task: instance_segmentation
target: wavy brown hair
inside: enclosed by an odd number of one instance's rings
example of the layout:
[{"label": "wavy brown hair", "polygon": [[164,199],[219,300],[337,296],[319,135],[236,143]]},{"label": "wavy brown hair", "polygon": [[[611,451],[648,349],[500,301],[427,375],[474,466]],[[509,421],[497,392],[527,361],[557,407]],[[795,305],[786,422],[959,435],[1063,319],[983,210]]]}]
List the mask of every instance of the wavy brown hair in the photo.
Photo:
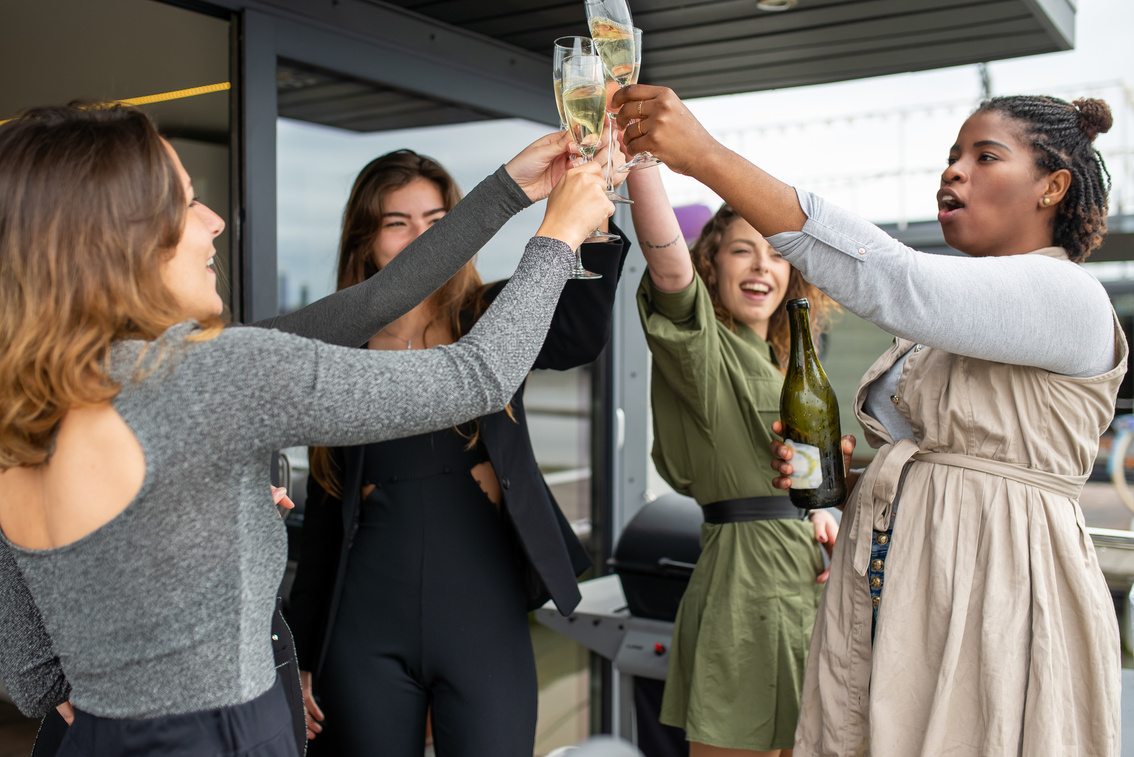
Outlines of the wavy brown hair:
[{"label": "wavy brown hair", "polygon": [[[183,317],[161,277],[162,265],[170,259],[183,231],[188,202],[172,157],[152,121],[141,111],[115,103],[31,109],[0,126],[0,470],[47,463],[61,422],[70,408],[106,403],[121,389],[109,376],[108,356],[111,343],[120,339],[153,340]],[[220,321],[207,323],[209,336],[219,331]]]},{"label": "wavy brown hair", "polygon": [[[790,342],[790,327],[785,303],[793,299],[808,298],[813,334],[821,334],[829,330],[832,315],[839,311],[839,306],[817,288],[807,282],[796,268],[792,267],[786,292],[769,321],[767,341],[771,344],[781,373],[786,372],[786,363]],[[730,224],[741,216],[725,203],[706,224],[690,250],[695,269],[706,284],[717,319],[734,332],[739,329],[732,314],[721,302],[716,279],[715,258],[721,249],[724,236]]]},{"label": "wavy brown hair", "polygon": [[[400,149],[375,159],[365,166],[356,178],[345,209],[339,249],[337,287],[341,290],[362,282],[379,271],[373,252],[375,242],[381,232],[383,201],[387,194],[422,178],[433,182],[441,194],[445,211],[449,211],[463,198],[455,180],[438,162],[408,149]],[[474,258],[426,300],[431,316],[425,330],[437,322],[443,323],[453,338],[460,338],[472,324],[462,314],[471,312],[475,320],[485,309],[484,295],[487,289],[476,270]],[[331,496],[342,497],[340,473],[326,448],[314,447],[309,453],[311,475]],[[469,440],[470,447],[476,443],[478,433],[474,430]]]}]

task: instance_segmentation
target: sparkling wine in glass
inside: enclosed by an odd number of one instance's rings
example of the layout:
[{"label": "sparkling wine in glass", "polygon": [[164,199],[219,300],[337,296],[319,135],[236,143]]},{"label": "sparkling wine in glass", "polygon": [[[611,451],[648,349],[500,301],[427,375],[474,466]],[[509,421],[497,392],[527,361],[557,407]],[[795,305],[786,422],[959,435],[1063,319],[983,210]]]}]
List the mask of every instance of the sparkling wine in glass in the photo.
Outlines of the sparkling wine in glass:
[{"label": "sparkling wine in glass", "polygon": [[555,40],[553,48],[553,86],[560,119],[560,126],[563,131],[568,128],[564,113],[562,101],[562,74],[563,62],[567,57],[582,55],[592,55],[596,54],[591,38],[578,36],[566,36]]},{"label": "sparkling wine in glass", "polygon": [[[596,50],[603,61],[606,77],[610,84],[610,95],[630,82],[634,72],[634,60],[635,56],[633,30],[628,7],[622,0],[587,0],[585,4],[589,27]],[[633,202],[613,192],[612,155],[608,154],[607,195],[614,203],[629,204]],[[613,113],[611,113],[612,127],[609,137],[613,151]]]},{"label": "sparkling wine in glass", "polygon": [[[606,95],[602,60],[596,55],[567,56],[562,63],[562,100],[564,117],[570,134],[586,162],[590,162],[600,146],[606,117]],[[602,276],[583,269],[578,251],[576,251],[576,271],[572,271],[572,278],[597,278]],[[617,235],[595,229],[585,241],[616,241],[621,238]]]},{"label": "sparkling wine in glass", "polygon": [[624,0],[586,0],[585,4],[588,23],[597,53],[602,59],[608,75],[621,87],[630,84],[635,68],[635,43],[633,31],[633,24],[628,7]]}]

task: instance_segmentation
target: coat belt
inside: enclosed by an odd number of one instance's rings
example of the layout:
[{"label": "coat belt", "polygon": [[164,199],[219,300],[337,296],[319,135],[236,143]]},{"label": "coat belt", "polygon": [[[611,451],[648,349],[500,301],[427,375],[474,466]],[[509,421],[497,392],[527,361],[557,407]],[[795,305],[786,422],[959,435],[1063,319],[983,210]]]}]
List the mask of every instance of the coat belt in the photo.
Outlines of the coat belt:
[{"label": "coat belt", "polygon": [[1016,464],[956,453],[922,452],[913,440],[903,439],[880,448],[873,462],[869,465],[855,489],[852,499],[855,507],[855,522],[851,532],[855,541],[852,564],[857,573],[864,576],[869,565],[873,531],[886,531],[889,527],[898,495],[903,470],[910,461],[961,468],[1004,478],[1077,500],[1087,479],[1087,474],[1076,476],[1061,475]]}]

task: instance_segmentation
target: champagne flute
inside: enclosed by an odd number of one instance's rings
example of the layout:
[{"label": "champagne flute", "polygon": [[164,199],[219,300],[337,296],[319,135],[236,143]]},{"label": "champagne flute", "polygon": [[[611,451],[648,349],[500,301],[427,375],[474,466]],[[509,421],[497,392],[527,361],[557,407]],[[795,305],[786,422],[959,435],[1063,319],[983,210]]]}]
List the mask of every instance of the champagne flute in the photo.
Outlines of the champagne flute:
[{"label": "champagne flute", "polygon": [[[612,89],[622,87],[629,83],[635,67],[635,59],[633,28],[629,10],[624,0],[587,0],[585,4],[589,27],[598,53],[603,60],[605,72]],[[630,200],[622,197],[613,191],[613,171],[609,170],[607,177],[607,195],[614,203],[631,204]],[[611,113],[611,147],[613,150],[613,113]]]},{"label": "champagne flute", "polygon": [[561,131],[568,128],[564,113],[562,101],[562,72],[563,62],[567,57],[581,55],[592,55],[596,54],[591,38],[578,36],[565,36],[555,40],[553,48],[553,84],[557,107],[559,114]]},{"label": "champagne flute", "polygon": [[[561,72],[563,113],[570,134],[586,162],[590,162],[601,143],[603,128],[606,118],[606,94],[602,60],[596,55],[577,55],[564,58]],[[600,278],[601,274],[585,271],[578,250],[576,250],[576,266],[570,278]],[[594,229],[585,241],[616,241],[620,239],[618,235]]]},{"label": "champagne flute", "polygon": [[631,77],[634,73],[635,63],[633,24],[628,7],[625,0],[586,0],[585,4],[591,38],[609,76],[621,87],[631,83]]},{"label": "champagne flute", "polygon": [[[625,172],[637,167],[647,167],[660,164],[659,160],[647,151],[636,153],[628,162],[616,169],[620,172]],[[634,66],[630,79],[627,84],[637,84],[641,64],[642,44],[642,32],[640,28],[634,27]]]}]

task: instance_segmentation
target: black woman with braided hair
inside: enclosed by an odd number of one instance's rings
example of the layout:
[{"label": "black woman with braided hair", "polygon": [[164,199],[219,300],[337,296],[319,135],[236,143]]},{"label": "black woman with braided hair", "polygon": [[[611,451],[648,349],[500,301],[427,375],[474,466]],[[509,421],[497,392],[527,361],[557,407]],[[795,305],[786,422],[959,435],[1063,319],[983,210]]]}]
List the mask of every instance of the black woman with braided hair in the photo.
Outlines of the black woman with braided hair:
[{"label": "black woman with braided hair", "polygon": [[[927,255],[910,249],[860,218],[779,181],[715,141],[669,89],[635,85],[615,95],[627,153],[648,150],[669,166],[710,186],[814,285],[848,309],[893,334],[895,343],[863,376],[853,408],[876,455],[866,470],[852,475],[842,530],[812,636],[793,756],[870,754],[874,757],[1118,754],[1120,723],[1120,646],[1113,608],[1078,502],[1127,368],[1128,347],[1104,288],[1080,266],[1105,236],[1109,177],[1093,141],[1113,125],[1109,107],[1100,100],[1021,96],[987,100],[965,121],[949,151],[936,200],[945,241],[965,256]],[[777,488],[790,488],[791,451],[771,443]]]}]

